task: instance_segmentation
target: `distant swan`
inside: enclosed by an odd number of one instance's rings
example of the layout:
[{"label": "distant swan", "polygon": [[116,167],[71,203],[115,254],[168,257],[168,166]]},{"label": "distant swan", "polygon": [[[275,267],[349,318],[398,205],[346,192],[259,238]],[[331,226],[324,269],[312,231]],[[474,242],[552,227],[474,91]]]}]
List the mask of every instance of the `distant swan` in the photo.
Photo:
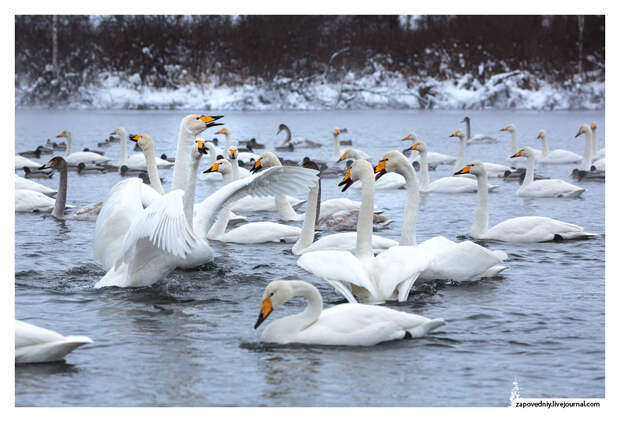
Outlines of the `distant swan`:
[{"label": "distant swan", "polygon": [[584,189],[559,179],[552,179],[534,180],[535,160],[533,152],[530,147],[525,147],[518,152],[512,157],[527,157],[528,164],[523,183],[516,192],[518,196],[525,197],[534,197],[538,198],[543,197],[562,197],[575,198],[580,196],[586,190]]},{"label": "distant swan", "polygon": [[[511,123],[499,130],[506,132],[510,132],[511,136],[511,142],[510,153],[509,158],[507,158],[508,161],[514,162],[523,161],[518,158],[510,158],[516,154],[519,149],[518,145],[517,132],[516,125]],[[535,155],[536,160],[542,158],[543,154],[541,150],[536,149],[532,149]]]},{"label": "distant swan", "polygon": [[38,168],[42,165],[41,164],[29,159],[24,157],[20,155],[16,155],[15,158],[15,169],[23,169],[26,167],[33,169]]},{"label": "distant swan", "polygon": [[583,231],[582,227],[546,217],[536,216],[527,216],[512,218],[504,221],[488,229],[488,192],[485,188],[488,184],[486,170],[480,161],[473,161],[458,172],[460,174],[470,173],[475,175],[479,184],[478,199],[470,234],[472,238],[495,240],[510,242],[543,242],[557,240],[577,239],[588,238],[595,235]]},{"label": "distant swan", "polygon": [[422,337],[431,331],[445,324],[443,318],[431,319],[414,314],[398,311],[382,306],[358,304],[340,304],[324,310],[322,298],[318,290],[309,283],[299,280],[277,280],[270,283],[265,289],[260,313],[254,328],[258,328],[271,312],[291,298],[297,296],[304,296],[308,302],[306,309],[301,313],[277,320],[266,327],[261,334],[261,341],[282,344],[294,343],[328,345],[359,346],[372,346],[382,342],[403,339],[408,335],[413,338]]},{"label": "distant swan", "polygon": [[[132,169],[147,170],[147,164],[144,154],[140,152],[127,157],[127,134],[125,128],[121,127],[111,133],[115,135],[120,135],[121,154],[121,158],[119,162],[119,167],[123,165],[127,166],[127,168]],[[172,167],[174,163],[163,159],[159,157],[155,157],[155,162],[158,168],[163,168]]]},{"label": "distant swan", "polygon": [[583,160],[582,156],[571,151],[560,149],[549,151],[548,146],[547,139],[545,131],[541,129],[538,134],[537,139],[541,139],[543,147],[543,151],[542,156],[539,160],[540,163],[547,164],[558,164],[577,163]]},{"label": "distant swan", "polygon": [[[457,157],[450,155],[440,153],[431,151],[427,151],[427,162],[429,166],[433,167],[437,167],[438,165],[453,164],[457,161]],[[411,141],[414,143],[420,140],[415,132],[411,132],[401,141]]]},{"label": "distant swan", "polygon": [[[448,137],[458,137],[460,141],[460,148],[459,152],[454,168],[453,172],[460,170],[464,164],[465,155],[466,139],[465,134],[460,130],[454,132]],[[483,162],[486,169],[489,177],[503,177],[507,170],[511,172],[516,170],[507,166],[494,163],[487,162]]]},{"label": "distant swan", "polygon": [[72,147],[72,137],[71,132],[67,130],[63,130],[57,137],[64,137],[67,139],[66,146],[66,151],[64,159],[67,163],[71,165],[76,166],[80,163],[90,164],[93,163],[95,164],[106,163],[111,159],[107,157],[93,152],[84,151],[71,153]]},{"label": "distant swan", "polygon": [[15,320],[15,364],[53,362],[63,360],[66,355],[75,349],[83,345],[93,343],[90,338],[83,336],[64,336],[54,331],[36,326],[19,320]]},{"label": "distant swan", "polygon": [[15,177],[15,190],[19,189],[36,191],[44,194],[51,197],[55,195],[57,191],[41,184],[32,181],[27,179],[23,178],[16,174]]},{"label": "distant swan", "polygon": [[287,147],[291,147],[308,148],[317,148],[322,146],[320,143],[314,142],[306,138],[302,138],[298,137],[293,138],[290,130],[286,124],[280,124],[276,135],[285,130],[286,135],[285,139],[280,143],[279,148]]},{"label": "distant swan", "polygon": [[466,139],[467,143],[472,144],[484,144],[497,143],[498,139],[490,136],[479,134],[472,136],[471,134],[470,117],[465,117],[461,123],[466,123]]}]

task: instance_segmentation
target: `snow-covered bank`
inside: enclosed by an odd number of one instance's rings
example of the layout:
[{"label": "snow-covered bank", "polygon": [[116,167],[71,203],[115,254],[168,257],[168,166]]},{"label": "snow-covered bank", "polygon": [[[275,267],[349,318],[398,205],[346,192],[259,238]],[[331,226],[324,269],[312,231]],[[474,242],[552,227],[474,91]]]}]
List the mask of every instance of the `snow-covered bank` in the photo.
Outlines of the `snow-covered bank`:
[{"label": "snow-covered bank", "polygon": [[56,82],[42,77],[30,84],[19,83],[16,89],[16,103],[17,107],[46,106],[95,109],[205,109],[228,110],[288,110],[359,109],[380,108],[403,109],[478,109],[485,108],[547,110],[603,109],[605,105],[605,86],[600,75],[588,75],[591,81],[583,83],[578,75],[562,83],[551,83],[526,71],[512,71],[494,75],[483,83],[472,74],[456,75],[452,79],[439,80],[433,77],[405,76],[397,72],[390,72],[376,65],[374,71],[362,75],[350,72],[337,82],[330,81],[323,75],[302,79],[278,78],[269,82],[259,79],[252,79],[242,84],[231,86],[211,81],[203,84],[188,81],[175,88],[154,88],[145,85],[139,75],[102,72],[95,78],[96,82],[81,86],[71,94],[65,94],[63,101],[50,101],[54,96],[47,93]]}]

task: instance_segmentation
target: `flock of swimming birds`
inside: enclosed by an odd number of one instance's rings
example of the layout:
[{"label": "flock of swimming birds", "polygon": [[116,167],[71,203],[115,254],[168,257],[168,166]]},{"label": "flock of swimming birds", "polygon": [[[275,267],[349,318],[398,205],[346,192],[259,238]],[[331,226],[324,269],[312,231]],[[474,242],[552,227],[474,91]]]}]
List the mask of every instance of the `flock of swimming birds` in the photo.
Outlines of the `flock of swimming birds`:
[{"label": "flock of swimming birds", "polygon": [[[217,133],[227,136],[223,150],[200,136],[206,129],[221,125],[219,116],[190,114],[181,121],[175,158],[156,156],[154,139],[147,134],[127,134],[124,128],[115,129],[111,138],[99,146],[120,140],[121,158],[117,165],[110,164],[111,159],[97,151],[72,152],[72,133],[64,129],[57,137],[66,139],[66,144],[51,142],[16,156],[15,167],[24,171],[25,177],[15,176],[15,212],[50,212],[55,219],[95,220],[94,257],[107,272],[94,287],[147,287],[161,280],[177,268],[195,268],[215,260],[210,241],[240,243],[291,242],[298,266],[328,282],[348,303],[325,308],[318,288],[303,280],[275,280],[265,287],[256,328],[287,300],[298,295],[308,299],[305,311],[274,321],[263,330],[260,337],[263,342],[363,346],[410,337],[420,337],[445,324],[443,318],[432,319],[382,306],[385,301],[407,301],[414,283],[430,280],[468,281],[494,277],[506,269],[507,253],[486,248],[468,240],[457,242],[438,236],[416,243],[416,222],[420,194],[477,192],[477,203],[469,237],[507,242],[541,242],[594,237],[580,226],[543,216],[523,216],[508,219],[488,228],[488,192],[498,188],[488,180],[505,178],[523,181],[515,194],[524,197],[579,197],[586,190],[560,179],[537,179],[534,164],[582,164],[571,173],[575,179],[604,179],[605,151],[597,149],[596,123],[580,125],[576,136],[586,135],[584,156],[565,150],[549,150],[544,129],[538,135],[544,149],[518,148],[516,125],[510,124],[500,129],[512,136],[508,165],[478,161],[463,162],[467,143],[497,143],[497,139],[482,135],[471,136],[469,118],[465,118],[466,130],[450,133],[461,141],[458,157],[434,152],[413,131],[401,141],[412,144],[403,151],[387,151],[372,166],[369,155],[356,148],[341,149],[339,137],[346,129],[334,129],[332,163],[346,162],[346,169],[305,158],[302,163],[281,159],[274,152],[253,153],[264,146],[253,139],[232,146],[229,128],[222,127]],[[75,348],[93,341],[85,336],[67,336],[20,321],[15,322],[15,363],[46,362],[60,360]],[[75,210],[67,202],[68,172],[97,173],[116,171],[126,177],[112,187],[104,201]],[[406,188],[407,197],[399,241],[376,235],[372,232],[393,223],[374,206],[374,193],[396,188]],[[361,190],[361,202],[341,197],[321,200],[321,179],[340,176],[343,193],[350,187]],[[277,133],[284,131],[287,137],[274,149],[280,151],[321,147],[318,142],[292,137],[290,129],[282,123]],[[198,179],[222,185],[203,201],[195,203],[195,190]],[[242,214],[253,211],[277,212],[282,223],[267,221],[248,222]],[[61,175],[57,191],[28,179],[50,177],[55,170]],[[429,171],[441,165],[452,165],[454,175],[430,181]],[[157,169],[174,166],[170,192],[165,192]],[[302,201],[290,195],[307,192],[306,213],[299,214],[295,209]],[[64,149],[66,154],[53,157],[44,164],[29,160]],[[142,152],[127,156],[127,142],[134,142]],[[316,239],[316,229],[339,231]],[[204,155],[209,159],[207,169],[200,173],[199,166]],[[284,223],[302,221],[302,227]],[[513,167],[525,161],[526,169]]]}]

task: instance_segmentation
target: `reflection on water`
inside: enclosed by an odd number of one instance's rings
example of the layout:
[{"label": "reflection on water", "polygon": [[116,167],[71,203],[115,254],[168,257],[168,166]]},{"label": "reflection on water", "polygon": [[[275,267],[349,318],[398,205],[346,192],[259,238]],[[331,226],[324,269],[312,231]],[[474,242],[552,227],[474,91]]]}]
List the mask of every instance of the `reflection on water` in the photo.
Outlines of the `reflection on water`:
[{"label": "reflection on water", "polygon": [[[198,270],[176,271],[152,288],[95,290],[93,286],[105,273],[92,256],[95,222],[62,220],[40,215],[15,215],[15,285],[16,317],[66,334],[89,335],[95,343],[76,350],[61,364],[16,366],[15,391],[17,406],[156,406],[260,406],[506,406],[513,380],[518,377],[521,397],[600,397],[604,395],[604,235],[588,241],[526,245],[486,241],[477,243],[509,254],[508,269],[497,278],[471,283],[432,282],[418,285],[407,303],[387,305],[395,309],[445,319],[449,323],[429,337],[364,348],[265,345],[259,342],[260,330],[253,329],[265,285],[277,278],[299,278],[315,283],[327,308],[343,301],[325,282],[298,268],[289,243],[247,246],[212,242],[217,261]],[[413,130],[435,151],[457,155],[458,147],[448,136],[463,118],[463,112],[424,112],[398,111],[340,112],[229,112],[223,120],[231,129],[233,141],[253,137],[270,147],[279,141],[274,134],[279,123],[288,123],[296,134],[323,142],[323,148],[279,154],[297,161],[306,155],[327,161],[332,153],[332,127],[347,127],[356,147],[376,158],[389,149],[403,149],[401,138]],[[154,135],[157,152],[174,155],[178,123],[185,112],[77,111],[16,111],[16,151],[32,149],[63,128],[72,129],[76,150],[97,143],[117,126]],[[498,181],[498,190],[489,195],[489,225],[520,215],[544,215],[584,226],[587,231],[604,234],[604,183],[575,181],[587,189],[581,200],[525,200],[514,195],[519,183]],[[563,112],[467,111],[475,125],[474,132],[492,132],[510,122],[518,125],[520,145],[534,145],[538,129],[545,127],[555,147],[582,152],[584,142],[573,138],[581,121],[598,121],[600,147],[604,147],[604,120],[601,112]],[[437,234],[458,241],[467,239],[477,199],[474,194],[446,195],[422,194],[416,228],[418,243]],[[80,176],[69,173],[68,203],[80,206],[103,200],[111,187],[121,179],[116,173]],[[375,202],[394,223],[380,235],[399,239],[406,191],[376,191]],[[468,145],[465,158],[504,163],[509,139],[501,137],[498,145]],[[323,199],[344,196],[359,201],[359,191],[340,192],[337,179],[325,179],[322,188]],[[273,313],[271,321],[302,310],[306,302],[295,298]],[[571,165],[541,167],[544,176],[569,180]],[[197,200],[203,200],[218,185],[201,181],[197,187]],[[452,166],[443,166],[430,173],[431,181],[451,174]],[[250,221],[276,218],[271,213],[246,213]],[[165,190],[170,188],[172,169],[161,169]],[[115,159],[120,156],[120,146],[114,143],[104,152]],[[38,182],[56,188],[58,175]],[[376,140],[377,127],[381,128],[381,141]]]}]

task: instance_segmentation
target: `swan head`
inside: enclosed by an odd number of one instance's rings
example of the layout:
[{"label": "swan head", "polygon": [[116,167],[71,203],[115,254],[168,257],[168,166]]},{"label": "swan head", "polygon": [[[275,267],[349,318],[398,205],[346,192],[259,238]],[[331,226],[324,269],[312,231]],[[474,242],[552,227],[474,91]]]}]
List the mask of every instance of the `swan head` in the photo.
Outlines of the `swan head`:
[{"label": "swan head", "polygon": [[506,131],[511,132],[511,133],[516,131],[516,127],[513,123],[507,125],[501,129],[499,130],[502,131]]},{"label": "swan head", "polygon": [[403,150],[403,154],[404,153],[410,150],[418,151],[421,154],[427,151],[427,147],[425,143],[422,141],[418,140],[410,147]]},{"label": "swan head", "polygon": [[250,171],[251,173],[255,173],[259,171],[264,168],[268,168],[272,167],[281,166],[281,163],[277,156],[273,152],[266,151],[260,155],[258,159],[255,161],[254,165]]},{"label": "swan head", "polygon": [[535,157],[534,152],[532,148],[528,146],[526,146],[510,157],[510,158],[525,157]]},{"label": "swan head", "polygon": [[341,133],[346,133],[349,131],[345,128],[341,128],[343,129],[338,128],[334,128],[333,133],[334,136],[336,136],[340,134]]},{"label": "swan head", "polygon": [[355,181],[359,180],[366,174],[373,175],[373,169],[370,163],[363,159],[356,159],[353,163],[347,170],[345,176],[338,186],[345,186],[342,188],[342,192],[346,191]]},{"label": "swan head", "polygon": [[146,134],[142,134],[138,135],[129,135],[129,140],[137,143],[138,146],[144,151],[151,150],[149,149],[154,149],[154,142],[151,136]]},{"label": "swan head", "polygon": [[111,135],[121,135],[125,133],[126,133],[126,131],[124,127],[121,127],[116,129],[111,132]]},{"label": "swan head", "polygon": [[60,156],[56,156],[51,159],[46,163],[40,167],[39,166],[40,171],[42,169],[57,169],[59,170],[67,167],[67,164],[64,158]]},{"label": "swan head", "polygon": [[375,167],[375,180],[379,180],[382,176],[389,172],[395,172],[400,173],[402,163],[408,163],[407,159],[401,152],[394,150],[385,153],[380,159]]},{"label": "swan head", "polygon": [[221,159],[216,160],[207,170],[203,171],[203,174],[208,173],[215,173],[217,172],[222,174],[223,175],[227,174],[231,172],[232,172],[232,167],[229,161],[223,158],[219,158]]},{"label": "swan head", "polygon": [[60,138],[64,137],[66,138],[70,136],[70,132],[66,130],[64,130],[61,132],[56,137],[56,138]]},{"label": "swan head", "polygon": [[263,293],[263,298],[259,315],[254,327],[255,329],[259,327],[266,318],[277,308],[289,299],[294,296],[294,291],[288,280],[276,280],[268,284]]},{"label": "swan head", "polygon": [[542,129],[538,132],[537,139],[543,139],[546,135],[545,131]]},{"label": "swan head", "polygon": [[470,163],[464,167],[460,170],[454,173],[454,175],[465,174],[469,173],[478,176],[486,175],[486,170],[483,163],[479,160],[475,160]]},{"label": "swan head", "polygon": [[290,130],[287,125],[286,125],[282,123],[282,124],[279,125],[278,130],[276,134],[277,135],[282,131],[289,131],[290,133]]},{"label": "swan head", "polygon": [[235,146],[230,146],[229,149],[229,156],[228,158],[232,160],[236,160],[238,155],[238,148]]},{"label": "swan head", "polygon": [[463,123],[470,122],[470,118],[467,116],[460,122]]},{"label": "swan head", "polygon": [[455,137],[464,138],[465,136],[464,132],[463,131],[459,129],[450,134],[449,137]]},{"label": "swan head", "polygon": [[581,135],[585,133],[592,133],[590,125],[586,124],[588,123],[583,123],[579,128],[577,133],[575,137],[579,137]]},{"label": "swan head", "polygon": [[597,129],[597,125],[596,122],[592,122],[590,126],[592,131],[595,131]]},{"label": "swan head", "polygon": [[195,140],[195,144],[197,149],[199,153],[204,155],[208,154],[208,149],[206,143],[206,141],[202,138],[196,138]]},{"label": "swan head", "polygon": [[230,135],[230,132],[228,128],[226,127],[222,127],[219,131],[214,134],[218,135],[219,134]]},{"label": "swan head", "polygon": [[417,141],[418,139],[417,134],[414,132],[410,132],[407,136],[402,139],[401,141],[409,141],[409,140],[413,141]]},{"label": "swan head", "polygon": [[195,136],[203,132],[206,128],[222,125],[222,123],[215,123],[215,121],[220,119],[224,116],[221,115],[217,116],[202,115],[196,114],[190,114],[183,119],[182,123],[182,127],[191,134]]}]

